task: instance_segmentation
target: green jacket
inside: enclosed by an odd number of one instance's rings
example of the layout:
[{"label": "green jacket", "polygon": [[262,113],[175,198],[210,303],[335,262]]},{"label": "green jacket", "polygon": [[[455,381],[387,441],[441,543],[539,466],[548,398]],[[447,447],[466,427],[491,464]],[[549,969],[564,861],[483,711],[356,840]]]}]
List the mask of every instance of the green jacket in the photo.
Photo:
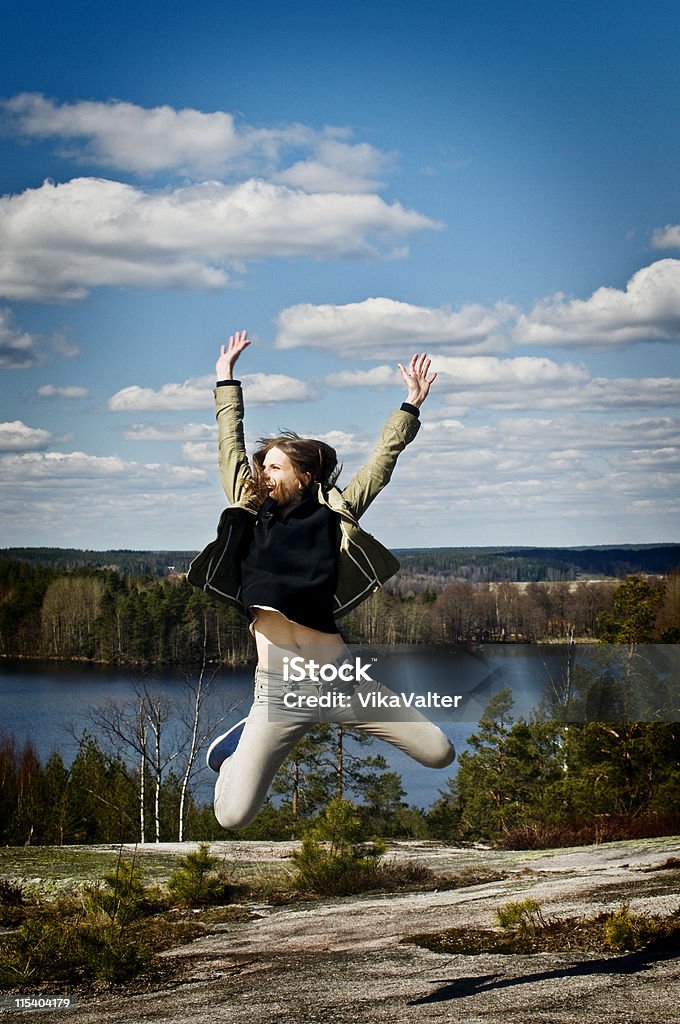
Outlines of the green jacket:
[{"label": "green jacket", "polygon": [[[419,418],[408,412],[399,409],[390,416],[370,457],[342,492],[334,486],[325,491],[316,483],[316,498],[339,515],[340,539],[334,616],[338,617],[349,612],[399,570],[399,563],[387,549],[359,526],[358,520],[389,481],[399,454],[415,438],[420,426]],[[189,582],[244,611],[241,600],[240,563],[248,547],[261,500],[256,491],[245,448],[243,429],[244,407],[240,384],[229,384],[215,388],[216,411],[219,434],[219,460],[221,481],[230,505],[222,513],[216,539],[192,561],[188,574]]]}]

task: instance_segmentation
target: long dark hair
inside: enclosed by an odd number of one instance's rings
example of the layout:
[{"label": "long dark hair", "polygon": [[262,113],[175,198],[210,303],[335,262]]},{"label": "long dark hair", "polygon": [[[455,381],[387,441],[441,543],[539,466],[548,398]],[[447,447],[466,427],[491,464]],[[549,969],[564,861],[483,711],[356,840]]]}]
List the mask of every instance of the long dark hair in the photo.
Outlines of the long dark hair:
[{"label": "long dark hair", "polygon": [[338,462],[336,450],[323,441],[301,437],[293,431],[285,430],[278,436],[258,439],[258,447],[253,456],[253,471],[255,483],[263,498],[268,494],[263,473],[263,465],[267,452],[273,448],[277,448],[290,458],[297,479],[302,483],[305,474],[309,474],[313,482],[318,482],[325,491],[335,484],[342,467]]}]

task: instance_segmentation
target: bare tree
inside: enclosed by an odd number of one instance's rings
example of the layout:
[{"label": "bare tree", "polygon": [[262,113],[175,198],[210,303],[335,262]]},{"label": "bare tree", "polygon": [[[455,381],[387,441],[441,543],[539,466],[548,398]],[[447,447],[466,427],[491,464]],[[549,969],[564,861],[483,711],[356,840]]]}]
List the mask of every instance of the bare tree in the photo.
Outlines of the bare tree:
[{"label": "bare tree", "polygon": [[98,734],[104,738],[112,752],[126,763],[138,765],[139,842],[147,842],[147,822],[150,811],[148,790],[150,781],[154,842],[160,842],[162,821],[161,792],[169,768],[175,765],[179,780],[178,841],[184,841],[187,802],[191,781],[201,769],[198,764],[198,756],[201,749],[238,705],[212,701],[210,719],[206,715],[208,698],[212,696],[212,685],[219,668],[208,669],[205,644],[199,675],[187,674],[178,687],[178,699],[170,699],[152,691],[146,681],[135,683],[131,700],[123,701],[108,700],[102,707],[91,709],[88,717]]},{"label": "bare tree", "polygon": [[41,623],[43,636],[50,652],[58,656],[74,656],[85,652],[93,632],[104,589],[103,580],[94,577],[64,576],[51,581],[44,595],[41,611]]},{"label": "bare tree", "polygon": [[184,705],[180,712],[180,719],[182,727],[183,744],[180,753],[181,768],[178,832],[178,841],[182,842],[184,838],[187,796],[192,778],[201,770],[197,765],[199,751],[235,708],[234,703],[226,709],[222,708],[206,722],[205,710],[208,697],[212,695],[212,685],[217,673],[217,668],[207,671],[205,654],[197,677],[189,675],[185,676],[184,685]]},{"label": "bare tree", "polygon": [[215,667],[208,672],[208,614],[210,609],[204,607],[201,666],[197,676],[186,674],[184,680],[184,699],[178,716],[181,727],[181,742],[178,752],[182,766],[180,781],[180,793],[178,821],[178,841],[182,842],[184,838],[187,796],[191,780],[198,773],[197,760],[200,749],[208,739],[227,718],[237,705],[232,703],[228,708],[220,707],[211,717],[209,722],[205,722],[205,711],[207,699],[212,693],[212,685],[219,669]]},{"label": "bare tree", "polygon": [[124,702],[109,700],[102,707],[91,709],[88,717],[98,733],[106,739],[116,755],[128,763],[132,761],[138,765],[139,781],[140,842],[146,842],[146,820],[147,810],[146,789],[147,777],[152,779],[154,800],[153,807],[155,841],[160,842],[161,819],[160,814],[160,792],[165,772],[171,762],[180,754],[175,742],[163,743],[167,724],[172,718],[172,709],[169,701],[159,694],[150,692],[148,684],[144,681],[133,686],[134,696],[130,701]]}]

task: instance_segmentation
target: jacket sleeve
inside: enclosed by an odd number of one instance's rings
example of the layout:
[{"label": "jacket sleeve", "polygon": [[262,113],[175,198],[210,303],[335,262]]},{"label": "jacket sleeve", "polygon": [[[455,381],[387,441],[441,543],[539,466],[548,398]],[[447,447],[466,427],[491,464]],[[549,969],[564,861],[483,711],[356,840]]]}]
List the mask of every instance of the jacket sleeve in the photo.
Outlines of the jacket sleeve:
[{"label": "jacket sleeve", "polygon": [[214,392],[218,427],[219,463],[221,482],[229,503],[256,510],[260,505],[256,492],[252,473],[246,453],[243,428],[244,410],[242,390],[239,384],[217,385]]},{"label": "jacket sleeve", "polygon": [[396,410],[389,418],[382,431],[378,442],[368,460],[354,476],[342,493],[343,499],[350,507],[356,518],[360,518],[376,497],[389,481],[399,455],[415,437],[420,427],[420,422],[417,416],[402,410]]}]

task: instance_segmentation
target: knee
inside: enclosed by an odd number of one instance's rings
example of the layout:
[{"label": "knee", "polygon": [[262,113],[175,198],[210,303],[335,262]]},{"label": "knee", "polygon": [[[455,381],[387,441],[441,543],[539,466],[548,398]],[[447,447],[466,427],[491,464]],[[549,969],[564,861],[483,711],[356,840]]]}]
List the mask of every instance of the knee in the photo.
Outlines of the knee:
[{"label": "knee", "polygon": [[243,829],[253,821],[257,814],[257,809],[254,810],[250,807],[226,806],[215,801],[214,808],[215,816],[221,827],[231,830],[236,830]]},{"label": "knee", "polygon": [[428,767],[440,769],[449,766],[455,759],[455,748],[443,732],[440,732],[440,735],[428,750],[428,755],[426,763]]},{"label": "knee", "polygon": [[230,772],[224,772],[224,778],[222,772],[216,786],[213,805],[215,816],[219,824],[225,829],[236,830],[244,828],[254,820],[259,810],[262,801],[257,799],[257,796],[251,793],[247,795],[243,789],[236,789],[230,782]]}]

